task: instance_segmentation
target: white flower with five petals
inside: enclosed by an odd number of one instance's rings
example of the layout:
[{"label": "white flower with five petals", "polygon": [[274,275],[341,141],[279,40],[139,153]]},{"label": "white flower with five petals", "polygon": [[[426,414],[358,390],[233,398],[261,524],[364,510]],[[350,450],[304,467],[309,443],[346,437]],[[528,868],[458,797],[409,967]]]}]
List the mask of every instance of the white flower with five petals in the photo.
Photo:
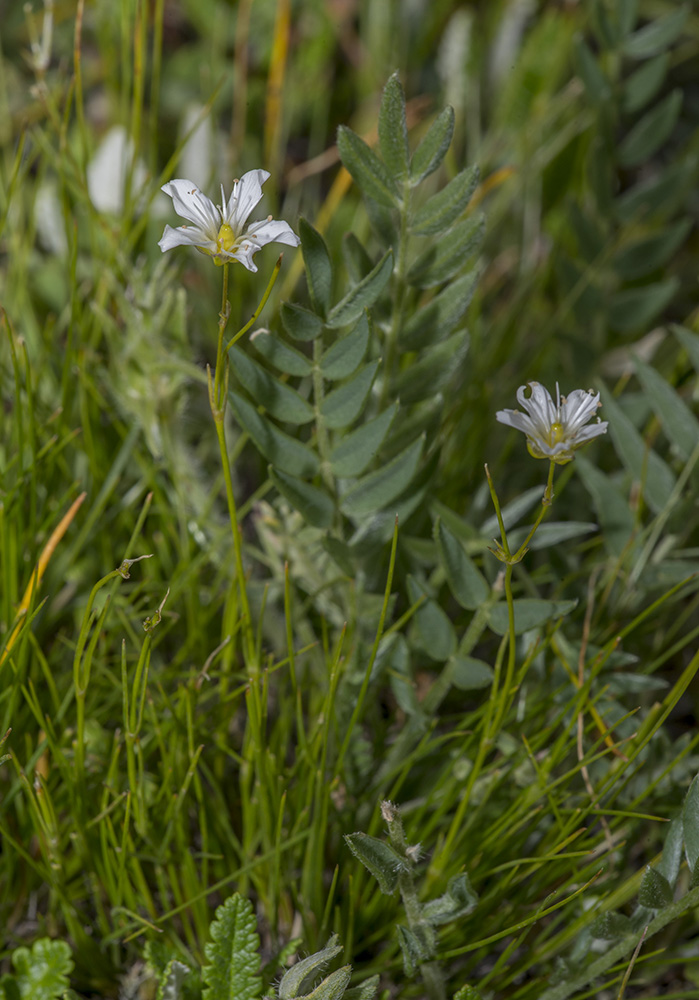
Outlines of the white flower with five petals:
[{"label": "white flower with five petals", "polygon": [[279,242],[295,247],[301,242],[287,223],[269,216],[264,220],[252,223],[245,228],[249,215],[262,198],[262,185],[270,175],[266,170],[258,169],[248,172],[234,182],[232,193],[228,201],[221,187],[222,204],[218,207],[190,181],[183,179],[172,180],[161,187],[163,192],[171,197],[176,213],[190,223],[176,228],[166,225],[163,235],[158,244],[163,252],[181,245],[191,245],[214,259],[214,263],[221,265],[236,259],[252,272],[258,271],[252,256],[262,247],[271,242]]},{"label": "white flower with five petals", "polygon": [[533,381],[517,389],[517,400],[526,413],[515,410],[504,410],[496,412],[496,420],[526,433],[528,450],[533,457],[548,459],[558,464],[565,464],[574,458],[574,452],[590,440],[606,432],[609,423],[598,420],[590,426],[587,422],[595,415],[600,405],[600,395],[592,390],[575,390],[566,397],[561,395],[556,384],[556,404],[547,390],[540,383]]}]

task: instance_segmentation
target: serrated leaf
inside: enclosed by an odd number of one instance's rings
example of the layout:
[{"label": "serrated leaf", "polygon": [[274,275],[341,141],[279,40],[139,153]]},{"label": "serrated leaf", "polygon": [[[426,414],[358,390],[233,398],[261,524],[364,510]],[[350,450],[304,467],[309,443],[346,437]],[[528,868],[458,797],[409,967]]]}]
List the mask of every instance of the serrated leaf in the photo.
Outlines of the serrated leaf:
[{"label": "serrated leaf", "polygon": [[383,159],[390,174],[399,179],[406,178],[408,171],[408,138],[404,92],[397,73],[394,73],[389,79],[383,91],[378,120],[378,128],[379,142]]},{"label": "serrated leaf", "polygon": [[640,904],[650,909],[660,909],[672,902],[673,898],[672,890],[668,881],[657,869],[647,866],[642,877],[638,899]]},{"label": "serrated leaf", "polygon": [[275,468],[310,479],[318,472],[319,460],[311,448],[277,428],[272,422],[258,412],[256,408],[237,392],[229,391],[229,398],[231,407],[240,425],[250,436],[258,450]]},{"label": "serrated leaf", "polygon": [[186,976],[190,971],[189,967],[176,959],[172,959],[168,964],[161,979],[156,996],[156,1000],[181,1000],[182,996],[182,985]]},{"label": "serrated leaf", "polygon": [[433,398],[447,386],[458,372],[468,350],[469,338],[467,330],[460,330],[447,340],[427,349],[422,356],[403,371],[394,382],[394,391],[404,405],[410,405],[427,398]]},{"label": "serrated leaf", "polygon": [[283,976],[278,991],[278,1000],[291,1000],[304,995],[313,985],[317,978],[327,966],[330,961],[342,951],[342,946],[338,944],[339,939],[337,935],[333,934],[324,949],[294,964]]},{"label": "serrated leaf", "polygon": [[345,478],[360,475],[373,460],[382,444],[397,412],[399,403],[395,402],[375,418],[360,426],[341,440],[331,451],[330,460],[333,473],[338,477]]},{"label": "serrated leaf", "polygon": [[308,402],[297,392],[289,386],[281,382],[239,348],[234,346],[228,351],[232,367],[236,377],[257,403],[262,405],[273,416],[280,420],[295,424],[305,424],[314,418],[314,411]]},{"label": "serrated leaf", "polygon": [[621,142],[618,148],[618,161],[622,167],[629,168],[638,166],[655,154],[667,141],[673,131],[679,116],[683,100],[682,90],[677,88],[659,102],[638,121]]},{"label": "serrated leaf", "polygon": [[683,832],[683,825],[681,817],[676,817],[670,824],[665,839],[661,859],[656,866],[656,870],[663,875],[671,886],[675,885],[678,875],[682,858]]},{"label": "serrated leaf", "polygon": [[445,157],[452,140],[455,116],[453,108],[447,106],[436,118],[413,154],[410,167],[411,184],[415,185],[439,167]]},{"label": "serrated leaf", "polygon": [[354,233],[348,232],[343,235],[342,246],[343,256],[348,273],[353,282],[358,283],[371,271],[374,265],[368,253]]},{"label": "serrated leaf", "polygon": [[611,94],[609,83],[601,69],[597,60],[584,40],[580,37],[575,40],[576,69],[582,80],[591,102],[595,104],[600,104],[608,100]]},{"label": "serrated leaf", "polygon": [[676,294],[680,285],[679,279],[674,276],[665,280],[641,287],[620,291],[610,297],[608,308],[608,317],[610,325],[613,329],[622,333],[641,330],[647,327],[660,315]]},{"label": "serrated leaf", "polygon": [[657,371],[642,361],[638,357],[634,357],[636,372],[654,411],[658,417],[670,441],[674,443],[683,458],[688,459],[699,441],[699,422],[690,409],[675,391]]},{"label": "serrated leaf", "polygon": [[457,174],[443,189],[432,196],[428,200],[416,214],[412,223],[412,231],[417,235],[431,235],[443,232],[450,227],[463,212],[471,199],[479,180],[479,170],[477,166],[473,166]]},{"label": "serrated leaf", "polygon": [[350,332],[336,341],[322,356],[320,362],[320,368],[324,377],[331,380],[346,378],[354,372],[364,358],[369,340],[369,326],[367,317],[365,312]]},{"label": "serrated leaf", "polygon": [[624,81],[622,92],[622,96],[624,111],[630,114],[635,114],[648,104],[660,90],[666,77],[669,66],[669,57],[667,53],[662,53],[644,64]]},{"label": "serrated leaf", "polygon": [[202,979],[206,985],[201,1000],[258,1000],[261,990],[259,947],[259,940],[253,908],[251,902],[236,893],[219,906],[209,930],[211,940],[205,946],[205,953],[208,964],[202,968]]},{"label": "serrated leaf", "polygon": [[637,482],[642,484],[645,498],[652,511],[657,514],[663,509],[669,500],[676,482],[675,477],[668,465],[649,447],[639,432],[611,394],[605,393],[605,414],[609,419],[609,431],[617,453],[625,466]]},{"label": "serrated leaf", "polygon": [[301,342],[314,340],[322,331],[324,325],[322,319],[315,313],[296,304],[283,302],[281,306],[280,314],[283,325],[287,333],[294,339]]},{"label": "serrated leaf", "polygon": [[344,1000],[373,1000],[379,987],[380,979],[380,975],[375,975],[366,980],[358,986],[347,990],[344,995]]},{"label": "serrated leaf", "polygon": [[620,249],[613,259],[612,265],[622,279],[631,280],[646,276],[668,262],[688,236],[693,224],[692,219],[682,219],[658,233],[636,241]]},{"label": "serrated leaf", "polygon": [[394,207],[398,202],[394,183],[386,167],[374,152],[359,136],[346,126],[339,126],[337,134],[337,145],[343,164],[355,181],[362,192],[367,194],[385,207]]},{"label": "serrated leaf", "polygon": [[492,686],[494,672],[490,665],[476,658],[456,655],[450,659],[452,682],[454,686],[461,690],[478,690]]},{"label": "serrated leaf", "polygon": [[441,562],[444,569],[451,592],[462,607],[469,610],[475,610],[488,598],[490,589],[484,577],[467,554],[460,542],[440,519],[436,521],[435,528],[435,537]]},{"label": "serrated leaf", "polygon": [[582,455],[577,455],[576,460],[576,470],[584,486],[592,498],[602,531],[602,535],[608,550],[617,557],[624,551],[635,528],[634,516],[629,506],[629,502],[626,496],[622,494],[609,477]]},{"label": "serrated leaf", "polygon": [[250,336],[250,343],[254,350],[278,370],[284,373],[301,377],[310,375],[312,367],[309,359],[299,351],[291,347],[265,329],[259,329]]},{"label": "serrated leaf", "polygon": [[361,832],[345,835],[344,838],[351,851],[368,870],[377,881],[382,892],[389,895],[393,894],[397,888],[399,874],[403,871],[407,871],[407,863],[389,844]]},{"label": "serrated leaf", "polygon": [[426,305],[421,308],[410,317],[403,328],[400,338],[401,347],[408,350],[416,350],[446,338],[464,315],[471,301],[477,285],[478,273],[475,268],[450,283]]},{"label": "serrated leaf", "polygon": [[690,361],[697,374],[699,374],[699,336],[691,331],[677,324],[673,324],[672,327],[673,332],[678,340],[688,353]]},{"label": "serrated leaf", "polygon": [[362,410],[364,406],[377,372],[380,361],[376,360],[368,363],[361,368],[349,380],[330,392],[323,400],[320,411],[327,426],[334,429],[345,427],[352,423]]},{"label": "serrated leaf", "polygon": [[[514,612],[515,634],[519,635],[531,629],[536,628],[570,613],[577,605],[577,600],[568,600],[552,601],[533,598],[514,599]],[[491,608],[488,617],[488,622],[491,629],[498,635],[505,635],[509,629],[508,609],[506,603],[502,602]]]},{"label": "serrated leaf", "polygon": [[22,1000],[54,1000],[57,995],[69,987],[68,976],[74,967],[69,945],[64,941],[41,938],[33,943],[32,948],[21,947],[14,950],[12,954],[12,962],[15,972],[14,979]]},{"label": "serrated leaf", "polygon": [[422,597],[428,597],[416,610],[413,618],[420,640],[420,644],[425,653],[432,659],[439,662],[445,661],[455,653],[457,644],[456,632],[449,618],[439,605],[430,597],[426,588],[415,579],[412,575],[408,575],[408,594],[412,605]]},{"label": "serrated leaf", "polygon": [[352,323],[360,317],[364,310],[371,307],[383,290],[390,278],[393,270],[393,251],[389,249],[369,274],[350,290],[344,298],[331,309],[327,318],[327,325],[332,328],[337,328]]},{"label": "serrated leaf", "polygon": [[485,231],[485,221],[482,214],[469,218],[452,229],[447,238],[438,241],[424,251],[411,267],[408,273],[409,282],[420,288],[427,288],[446,281],[456,273],[479,248]]},{"label": "serrated leaf", "polygon": [[273,484],[285,498],[304,518],[311,525],[321,528],[327,528],[332,525],[334,513],[334,507],[332,499],[321,489],[281,470],[269,466],[268,471]]},{"label": "serrated leaf", "polygon": [[628,56],[639,59],[651,56],[663,51],[671,45],[681,34],[689,12],[689,6],[684,6],[644,26],[626,39],[623,46],[624,53]]},{"label": "serrated leaf", "polygon": [[330,306],[332,287],[332,265],[324,239],[321,234],[302,216],[299,220],[299,231],[308,287],[311,300],[316,309],[323,317]]},{"label": "serrated leaf", "polygon": [[684,801],[682,815],[685,850],[686,857],[690,870],[694,873],[699,857],[699,775],[693,779]]},{"label": "serrated leaf", "polygon": [[424,440],[419,438],[382,468],[368,474],[352,486],[342,498],[340,505],[342,511],[351,516],[359,516],[369,514],[379,510],[394,502],[407,487],[415,474],[422,451]]}]

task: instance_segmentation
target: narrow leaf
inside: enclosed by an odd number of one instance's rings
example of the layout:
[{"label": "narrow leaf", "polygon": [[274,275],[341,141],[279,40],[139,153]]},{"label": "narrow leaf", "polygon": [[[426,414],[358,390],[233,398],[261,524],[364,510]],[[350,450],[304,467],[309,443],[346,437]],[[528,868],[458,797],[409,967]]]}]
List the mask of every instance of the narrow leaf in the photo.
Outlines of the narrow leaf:
[{"label": "narrow leaf", "polygon": [[665,80],[669,66],[669,55],[664,52],[645,63],[625,80],[622,91],[623,107],[628,114],[635,114],[648,104],[659,92]]},{"label": "narrow leaf", "polygon": [[629,332],[641,330],[649,326],[659,316],[674,297],[680,286],[680,280],[674,276],[665,280],[641,287],[624,290],[610,297],[608,309],[609,326],[620,332]]},{"label": "narrow leaf", "polygon": [[362,516],[377,511],[394,502],[407,487],[415,474],[423,446],[423,438],[420,438],[380,469],[367,475],[351,487],[342,499],[340,505],[343,512],[352,516]]},{"label": "narrow leaf", "polygon": [[404,93],[397,73],[394,73],[389,79],[384,89],[379,112],[378,127],[379,142],[383,159],[390,174],[397,179],[406,178],[408,171],[408,139]]},{"label": "narrow leaf", "polygon": [[351,964],[340,968],[332,973],[317,986],[311,993],[306,995],[305,1000],[340,1000],[345,994],[346,988],[350,981],[352,973],[352,969]]},{"label": "narrow leaf", "polygon": [[309,292],[313,306],[323,317],[330,306],[332,287],[332,266],[325,242],[320,233],[302,217],[299,220],[299,230]]},{"label": "narrow leaf", "polygon": [[342,947],[338,942],[338,937],[335,933],[329,940],[325,948],[318,952],[295,963],[284,975],[279,986],[278,995],[279,1000],[294,1000],[298,997],[303,996],[312,988],[313,984],[332,959],[342,952]]},{"label": "narrow leaf", "polygon": [[625,55],[639,59],[654,55],[667,49],[681,34],[689,12],[689,5],[684,6],[646,25],[626,39],[623,47]]},{"label": "narrow leaf", "polygon": [[600,104],[608,100],[611,93],[609,83],[601,69],[597,60],[587,44],[581,37],[575,40],[576,69],[582,80],[588,95],[593,104]]},{"label": "narrow leaf", "polygon": [[627,168],[638,166],[647,160],[665,144],[672,133],[680,114],[683,98],[681,89],[677,88],[654,106],[629,132],[619,146],[618,157],[620,165]]},{"label": "narrow leaf", "polygon": [[676,337],[687,352],[691,363],[698,375],[699,373],[699,336],[691,331],[677,324],[672,324],[672,330]]},{"label": "narrow leaf", "polygon": [[429,596],[426,588],[411,575],[408,575],[408,592],[411,603],[415,603],[422,597],[428,597],[417,609],[414,616],[414,621],[420,640],[420,644],[424,652],[432,659],[439,662],[445,661],[455,653],[457,644],[456,632],[449,618],[439,605]]},{"label": "narrow leaf", "polygon": [[[577,600],[570,600],[552,601],[537,599],[522,598],[514,600],[514,612],[515,634],[519,635],[531,629],[539,627],[548,622],[569,614],[577,605]],[[501,602],[493,607],[489,613],[489,626],[497,635],[505,635],[509,629],[509,620],[507,604]]]},{"label": "narrow leaf", "polygon": [[435,525],[435,538],[441,562],[446,574],[448,584],[455,598],[463,608],[474,610],[487,599],[490,589],[485,579],[467,554],[458,540],[439,518]]},{"label": "narrow leaf", "polygon": [[347,334],[336,341],[323,355],[320,361],[320,368],[324,377],[331,380],[346,378],[355,371],[363,359],[368,345],[369,337],[369,326],[367,317],[365,312],[360,317],[354,328]]},{"label": "narrow leaf", "polygon": [[399,402],[395,402],[378,416],[360,426],[345,437],[332,449],[330,456],[331,467],[335,475],[342,478],[357,476],[361,474],[375,457],[384,440],[398,409]]},{"label": "narrow leaf", "polygon": [[613,267],[622,279],[633,280],[648,275],[668,262],[688,236],[693,224],[692,220],[685,218],[655,234],[636,241],[620,249],[613,259]]},{"label": "narrow leaf", "polygon": [[378,974],[366,980],[358,986],[347,990],[344,995],[344,1000],[374,1000],[380,981],[380,977]]},{"label": "narrow leaf", "polygon": [[259,939],[256,928],[256,921],[251,902],[236,893],[225,901],[216,911],[215,919],[210,926],[210,940],[205,947],[205,955],[209,963],[202,968],[202,977],[206,987],[202,995],[203,1000],[258,1000],[261,990],[261,981],[259,975]]},{"label": "narrow leaf", "polygon": [[247,432],[262,455],[276,468],[302,477],[311,478],[318,472],[319,460],[311,448],[277,428],[273,423],[258,412],[256,407],[238,393],[229,391],[229,401],[236,418],[242,427]]},{"label": "narrow leaf", "polygon": [[310,375],[312,368],[309,359],[299,351],[291,347],[265,329],[259,329],[250,336],[250,343],[254,350],[267,360],[276,369],[286,374],[302,377]]},{"label": "narrow leaf", "polygon": [[408,280],[418,287],[424,288],[439,284],[448,279],[457,272],[478,249],[482,241],[485,229],[485,222],[482,214],[472,217],[457,225],[449,234],[449,238],[437,242],[420,255],[408,272]]},{"label": "narrow leaf", "polygon": [[412,226],[413,232],[418,235],[428,235],[441,233],[450,227],[463,212],[471,199],[479,180],[479,170],[477,166],[472,166],[458,174],[440,191],[433,195],[415,215]]},{"label": "narrow leaf", "polygon": [[307,401],[297,392],[289,386],[281,382],[239,348],[234,346],[229,352],[232,368],[239,381],[258,404],[262,405],[270,414],[278,419],[295,424],[307,423],[314,418],[314,411]]},{"label": "narrow leaf", "polygon": [[323,322],[319,315],[296,304],[283,302],[281,306],[280,315],[286,332],[295,340],[304,342],[314,340],[323,330]]},{"label": "narrow leaf", "polygon": [[400,872],[407,870],[407,862],[387,843],[362,832],[345,835],[344,839],[352,852],[376,879],[382,892],[391,896],[396,889]]},{"label": "narrow leaf", "polygon": [[385,207],[394,207],[397,202],[395,186],[390,174],[383,163],[368,145],[359,136],[346,126],[339,126],[337,136],[337,145],[343,164],[355,181],[362,192],[367,194]]},{"label": "narrow leaf", "polygon": [[321,406],[321,414],[327,426],[335,429],[345,427],[352,423],[363,409],[367,397],[371,389],[380,361],[376,360],[365,365],[347,381],[326,396]]},{"label": "narrow leaf", "polygon": [[693,874],[699,858],[699,774],[693,780],[688,790],[683,806],[682,818],[686,858],[690,869]]},{"label": "narrow leaf", "polygon": [[410,171],[411,182],[414,186],[435,170],[442,162],[451,143],[453,134],[455,117],[453,108],[447,106],[434,121],[412,156]]},{"label": "narrow leaf", "polygon": [[670,441],[674,443],[683,458],[688,459],[699,441],[699,422],[687,405],[659,373],[635,356],[634,361],[636,371],[654,411],[658,417]]},{"label": "narrow leaf", "polygon": [[343,236],[342,247],[343,257],[349,276],[353,282],[358,283],[371,271],[374,265],[368,253],[354,233],[348,232]]},{"label": "narrow leaf", "polygon": [[356,321],[364,311],[374,303],[385,287],[393,271],[393,251],[389,249],[370,273],[349,291],[345,297],[329,311],[326,324],[332,328],[340,327]]},{"label": "narrow leaf", "polygon": [[332,500],[324,491],[294,476],[269,466],[269,475],[274,485],[285,498],[304,518],[312,526],[320,528],[327,528],[331,526],[333,521],[334,507]]},{"label": "narrow leaf", "polygon": [[430,344],[442,340],[448,336],[464,315],[471,301],[477,285],[478,272],[474,269],[452,281],[426,305],[415,312],[408,320],[402,330],[400,340],[402,347],[409,350],[417,350]]},{"label": "narrow leaf", "polygon": [[627,546],[635,527],[634,517],[627,498],[611,480],[609,476],[599,470],[596,465],[580,454],[576,459],[576,468],[579,478],[592,499],[602,531],[602,535],[608,551],[615,556],[620,556]]},{"label": "narrow leaf", "polygon": [[666,878],[670,886],[674,886],[678,876],[682,858],[683,832],[682,817],[677,817],[671,821],[666,834],[661,859],[656,866],[656,870]]},{"label": "narrow leaf", "polygon": [[427,349],[422,357],[405,369],[395,381],[393,390],[404,405],[412,404],[426,398],[433,398],[445,388],[459,371],[468,349],[469,338],[466,329],[459,331],[447,340]]}]

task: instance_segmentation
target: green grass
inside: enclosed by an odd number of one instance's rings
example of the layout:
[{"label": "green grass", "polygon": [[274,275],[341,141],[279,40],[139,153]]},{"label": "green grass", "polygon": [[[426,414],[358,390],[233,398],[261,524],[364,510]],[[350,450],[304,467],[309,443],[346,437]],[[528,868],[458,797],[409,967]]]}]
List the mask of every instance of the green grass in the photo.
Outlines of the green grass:
[{"label": "green grass", "polygon": [[[267,990],[291,959],[319,951],[336,932],[357,984],[378,973],[387,996],[452,996],[469,984],[484,997],[691,996],[698,980],[691,950],[697,855],[697,608],[697,329],[691,290],[696,280],[695,198],[697,128],[692,101],[699,31],[694,14],[673,28],[671,3],[627,3],[540,4],[506,52],[514,5],[359,3],[356,14],[315,2],[94,3],[56,6],[48,64],[29,50],[43,17],[12,4],[0,38],[0,770],[0,972],[16,949],[48,936],[70,944],[73,988],[82,996],[116,997],[148,947],[200,968],[216,908],[235,891],[253,901]],[[308,361],[310,375],[277,372],[243,336],[229,384],[277,439],[271,458],[237,410],[212,418],[205,366],[224,374],[223,344],[250,320],[274,272],[278,246],[260,251],[257,275],[234,263],[228,273],[229,320],[219,326],[222,270],[188,247],[161,255],[157,242],[175,212],[158,189],[211,143],[196,182],[211,196],[251,168],[271,170],[259,212],[289,221],[304,246],[289,248],[258,322]],[[525,380],[600,390],[610,432],[556,472],[553,501],[522,560],[503,568],[492,549],[500,533],[483,467],[488,464],[514,552],[539,514],[548,468],[494,418]],[[356,473],[338,473],[333,452],[350,434],[326,401],[355,369],[336,377],[322,356],[351,325],[335,310],[391,247],[395,264],[373,280],[364,361],[379,373],[348,427],[355,429],[402,401],[378,456]],[[380,96],[395,69],[405,88],[410,151],[414,153],[447,103],[455,107],[454,135],[442,164],[417,187],[400,175],[399,117]],[[464,872],[478,899],[438,925],[433,953],[404,963],[397,924],[419,935],[424,903],[442,899]],[[118,124],[135,150],[114,210],[96,205],[89,178],[102,137]],[[422,205],[476,162],[481,182],[442,232],[419,233]],[[481,210],[487,221],[479,252],[430,284],[431,259],[410,270],[426,246],[442,254]],[[343,838],[358,832],[388,843],[407,867],[387,894]],[[446,332],[417,312],[477,271],[474,297]],[[245,357],[262,364],[274,392],[297,390],[313,417],[297,422],[245,382]],[[288,336],[283,301],[311,310],[324,330],[313,343]],[[384,169],[403,197],[399,209],[381,209],[361,198]],[[334,146],[339,124],[365,137],[385,168],[340,136],[344,173]],[[403,489],[385,500],[392,460],[411,468]],[[325,261],[321,232],[334,273],[325,300],[316,283]],[[644,874],[649,863],[669,883],[672,901]],[[186,145],[194,122],[207,122],[211,137]],[[385,799],[400,806],[401,830],[386,819]]]}]

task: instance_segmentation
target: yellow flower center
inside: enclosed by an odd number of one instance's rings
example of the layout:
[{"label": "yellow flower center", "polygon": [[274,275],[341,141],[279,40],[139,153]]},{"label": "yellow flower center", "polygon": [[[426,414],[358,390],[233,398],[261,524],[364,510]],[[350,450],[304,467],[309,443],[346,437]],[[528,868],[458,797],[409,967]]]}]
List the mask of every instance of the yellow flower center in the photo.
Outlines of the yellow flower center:
[{"label": "yellow flower center", "polygon": [[565,429],[563,424],[559,422],[556,422],[551,425],[549,436],[550,444],[553,446],[561,442],[565,439]]},{"label": "yellow flower center", "polygon": [[227,223],[223,223],[219,230],[217,238],[217,243],[219,250],[230,252],[234,247],[236,242],[236,238],[232,227]]}]

